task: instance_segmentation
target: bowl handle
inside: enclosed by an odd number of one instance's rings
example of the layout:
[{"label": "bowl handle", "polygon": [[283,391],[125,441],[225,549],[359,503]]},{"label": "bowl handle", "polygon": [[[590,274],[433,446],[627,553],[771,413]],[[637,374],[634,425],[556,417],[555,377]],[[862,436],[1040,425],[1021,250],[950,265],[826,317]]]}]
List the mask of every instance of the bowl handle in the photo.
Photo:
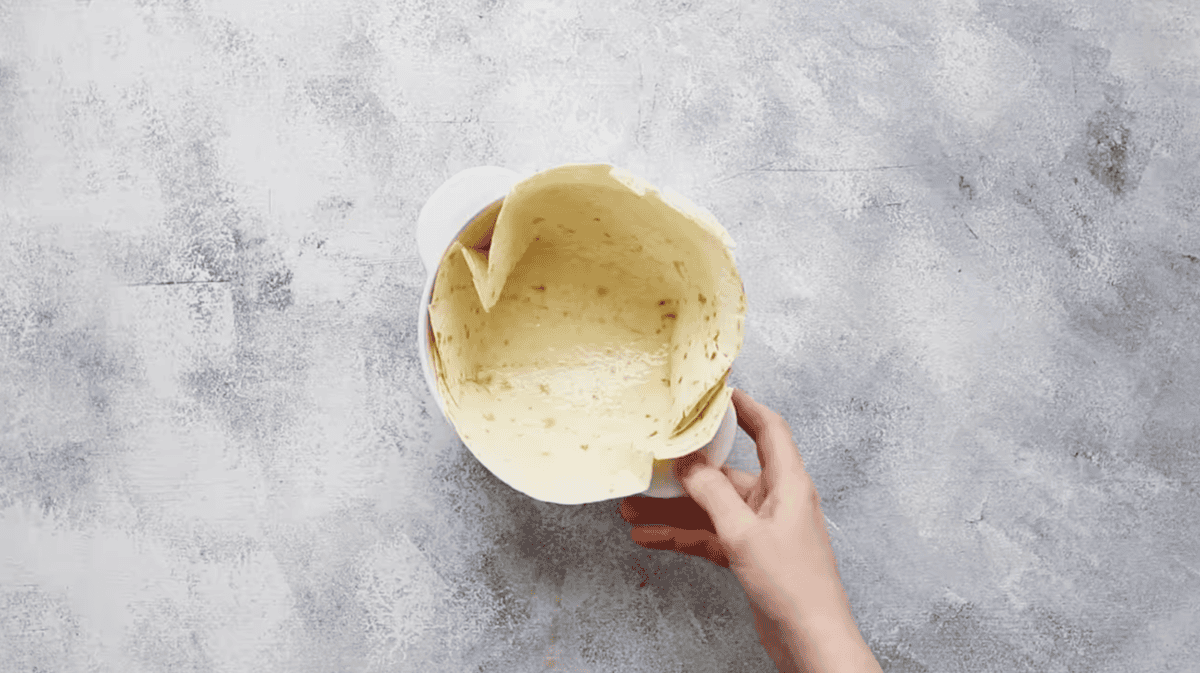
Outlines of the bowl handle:
[{"label": "bowl handle", "polygon": [[504,197],[522,176],[509,169],[492,166],[482,166],[463,170],[448,179],[434,191],[422,208],[418,217],[416,229],[418,252],[427,274],[435,272],[441,257],[458,233],[479,213],[489,205]]}]

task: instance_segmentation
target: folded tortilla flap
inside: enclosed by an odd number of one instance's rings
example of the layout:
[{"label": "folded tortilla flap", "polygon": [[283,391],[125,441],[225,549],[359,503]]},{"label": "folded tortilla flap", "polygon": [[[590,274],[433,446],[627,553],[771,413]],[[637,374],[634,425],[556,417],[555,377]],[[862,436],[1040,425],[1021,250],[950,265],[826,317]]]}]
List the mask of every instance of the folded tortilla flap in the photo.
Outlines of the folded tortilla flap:
[{"label": "folded tortilla flap", "polygon": [[636,195],[645,208],[658,216],[656,224],[664,234],[663,245],[657,246],[646,253],[672,269],[679,280],[675,308],[675,324],[671,352],[672,428],[678,428],[695,415],[696,406],[707,399],[717,382],[729,368],[741,347],[745,307],[743,290],[732,252],[733,240],[709,212],[673,191],[660,192],[643,181],[619,169],[611,169],[610,176]]},{"label": "folded tortilla flap", "polygon": [[456,241],[451,244],[451,253],[446,256],[435,279],[429,312],[441,368],[440,374],[453,392],[465,381],[479,372],[487,342],[479,338],[487,331],[487,316],[482,310],[476,290],[472,285],[470,271],[460,243]]},{"label": "folded tortilla flap", "polygon": [[478,255],[472,267],[472,271],[483,309],[489,312],[497,302],[511,273],[531,244],[548,224],[543,209],[548,195],[540,194],[548,189],[564,192],[587,188],[592,175],[586,166],[573,165],[537,174],[515,185],[500,205],[487,256]]},{"label": "folded tortilla flap", "polygon": [[676,458],[697,451],[714,438],[730,405],[733,389],[723,383],[719,386],[715,386],[710,397],[697,406],[697,413],[686,427],[680,430],[678,435],[672,436],[654,449],[654,459],[661,460]]},{"label": "folded tortilla flap", "polygon": [[480,250],[489,247],[496,221],[504,199],[499,199],[480,212],[456,238],[465,247]]}]

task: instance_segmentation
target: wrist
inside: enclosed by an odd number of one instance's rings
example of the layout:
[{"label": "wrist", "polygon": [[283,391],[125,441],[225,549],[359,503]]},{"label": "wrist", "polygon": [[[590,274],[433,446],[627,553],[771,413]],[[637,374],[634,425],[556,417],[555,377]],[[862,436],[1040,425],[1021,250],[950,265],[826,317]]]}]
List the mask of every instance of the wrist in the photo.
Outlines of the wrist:
[{"label": "wrist", "polygon": [[787,608],[783,616],[789,628],[798,633],[826,634],[833,635],[850,628],[857,632],[849,603],[840,580],[836,576],[832,577],[812,576],[807,581],[790,585],[784,593],[787,603]]},{"label": "wrist", "polygon": [[803,616],[797,615],[781,628],[785,635],[784,642],[797,673],[863,673],[880,671],[879,666],[848,611],[831,610],[825,613],[811,611]]}]

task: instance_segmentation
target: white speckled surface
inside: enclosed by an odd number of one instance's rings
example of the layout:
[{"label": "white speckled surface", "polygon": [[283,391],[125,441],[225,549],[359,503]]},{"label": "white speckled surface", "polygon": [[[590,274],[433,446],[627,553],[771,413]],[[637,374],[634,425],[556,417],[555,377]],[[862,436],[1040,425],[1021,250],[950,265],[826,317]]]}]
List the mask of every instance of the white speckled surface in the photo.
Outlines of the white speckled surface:
[{"label": "white speckled surface", "polygon": [[[429,192],[460,168],[489,164],[529,171],[571,161],[609,161],[709,207],[733,235],[749,301],[747,339],[731,380],[790,420],[821,494],[854,612],[886,671],[1186,671],[1200,660],[1200,371],[1200,25],[1192,2],[663,2],[604,5],[504,2],[9,1],[0,6],[0,671],[770,671],[733,578],[699,560],[636,548],[611,502],[569,508],[535,502],[502,485],[476,463],[440,417],[421,379],[412,320],[424,278],[411,228]],[[739,433],[732,462],[750,466],[754,447]]]}]

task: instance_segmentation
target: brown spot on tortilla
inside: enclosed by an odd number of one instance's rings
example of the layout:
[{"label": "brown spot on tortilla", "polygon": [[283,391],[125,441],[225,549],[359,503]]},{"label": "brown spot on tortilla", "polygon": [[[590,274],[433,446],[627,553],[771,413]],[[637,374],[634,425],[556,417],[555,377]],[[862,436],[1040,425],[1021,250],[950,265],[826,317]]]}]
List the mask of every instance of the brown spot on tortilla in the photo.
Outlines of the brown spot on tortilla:
[{"label": "brown spot on tortilla", "polygon": [[705,304],[707,301],[706,297],[702,294],[698,294],[698,299],[700,303]]},{"label": "brown spot on tortilla", "polygon": [[663,299],[658,302],[658,305],[661,306],[665,305],[667,303],[667,299]]},{"label": "brown spot on tortilla", "polygon": [[599,323],[602,324],[606,324],[606,322],[607,322],[605,318],[601,317],[600,319],[599,317]]},{"label": "brown spot on tortilla", "polygon": [[600,296],[605,296],[608,292],[609,290],[605,287],[601,286],[597,286],[597,294]]},{"label": "brown spot on tortilla", "polygon": [[488,413],[483,415],[483,418],[488,421],[494,421],[495,419],[494,415],[490,413]]},{"label": "brown spot on tortilla", "polygon": [[507,339],[504,340],[504,345],[509,345],[510,341]]},{"label": "brown spot on tortilla", "polygon": [[595,218],[592,219],[597,222],[601,221],[600,218],[597,217]]},{"label": "brown spot on tortilla", "polygon": [[563,315],[564,317],[568,317],[569,316],[569,312],[567,311],[563,311]]},{"label": "brown spot on tortilla", "polygon": [[651,416],[650,414],[646,414],[645,416],[646,418],[650,418]]},{"label": "brown spot on tortilla", "polygon": [[585,444],[581,444],[581,449],[586,451],[587,450],[589,445]]},{"label": "brown spot on tortilla", "polygon": [[544,428],[550,428],[554,426],[557,421],[553,418],[547,418],[543,419]]},{"label": "brown spot on tortilla", "polygon": [[667,313],[662,317],[667,318],[674,319],[676,318],[676,314],[674,313]]},{"label": "brown spot on tortilla", "polygon": [[657,429],[656,431],[652,432],[647,438],[652,437],[658,434],[658,433]]},{"label": "brown spot on tortilla", "polygon": [[550,394],[550,392],[549,387],[545,384],[539,384],[539,388],[543,394]]},{"label": "brown spot on tortilla", "polygon": [[531,286],[532,289],[539,291],[545,291],[545,285],[543,284],[544,285]]}]

